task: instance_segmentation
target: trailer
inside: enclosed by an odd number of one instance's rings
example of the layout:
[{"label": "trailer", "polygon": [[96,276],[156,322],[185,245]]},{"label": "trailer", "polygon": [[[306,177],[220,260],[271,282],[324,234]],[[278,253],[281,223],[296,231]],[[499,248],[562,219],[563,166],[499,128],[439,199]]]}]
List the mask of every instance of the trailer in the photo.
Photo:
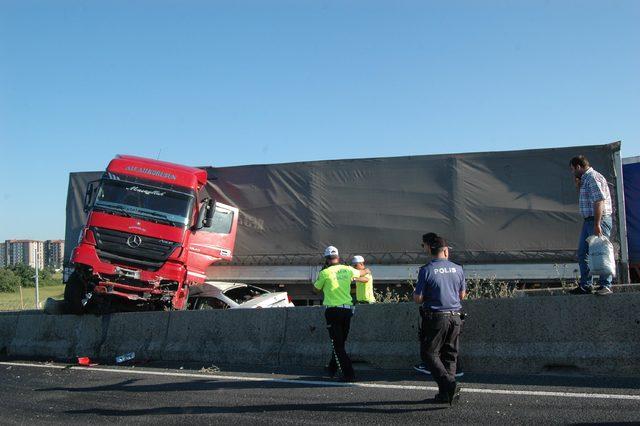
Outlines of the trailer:
[{"label": "trailer", "polygon": [[626,211],[628,252],[632,282],[640,282],[640,156],[623,159],[624,196]]},{"label": "trailer", "polygon": [[[415,279],[419,266],[428,261],[419,244],[422,233],[435,232],[445,236],[452,246],[452,260],[464,265],[467,276],[525,282],[574,281],[579,273],[575,255],[581,220],[577,206],[577,194],[567,164],[574,155],[584,154],[609,183],[615,207],[614,229],[612,235],[618,262],[618,282],[628,282],[629,267],[620,142],[602,145],[496,152],[355,159],[225,167],[204,167],[208,180],[205,189],[209,198],[240,209],[234,259],[208,267],[206,274],[210,280],[249,283],[276,290],[284,288],[298,301],[311,302],[315,299],[308,284],[314,280],[323,261],[322,250],[327,245],[337,245],[343,256],[362,255],[374,274],[377,286],[401,286]],[[84,218],[82,200],[87,182],[97,178],[99,173],[71,173],[68,192],[65,256],[67,261]]]}]

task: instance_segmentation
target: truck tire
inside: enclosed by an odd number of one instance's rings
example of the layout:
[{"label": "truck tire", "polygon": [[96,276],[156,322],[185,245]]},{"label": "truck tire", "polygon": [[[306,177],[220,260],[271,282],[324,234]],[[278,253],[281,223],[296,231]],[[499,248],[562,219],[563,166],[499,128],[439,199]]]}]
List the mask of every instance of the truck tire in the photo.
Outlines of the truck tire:
[{"label": "truck tire", "polygon": [[66,306],[67,313],[78,315],[84,313],[84,308],[82,304],[82,301],[85,296],[85,285],[82,279],[78,273],[74,272],[69,278],[66,284],[64,292],[64,299]]}]

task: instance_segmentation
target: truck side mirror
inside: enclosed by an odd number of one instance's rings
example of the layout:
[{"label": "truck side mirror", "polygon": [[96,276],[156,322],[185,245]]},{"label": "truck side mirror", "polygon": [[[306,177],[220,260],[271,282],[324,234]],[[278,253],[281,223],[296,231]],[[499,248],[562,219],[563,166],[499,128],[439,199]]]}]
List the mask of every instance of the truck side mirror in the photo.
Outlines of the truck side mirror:
[{"label": "truck side mirror", "polygon": [[201,204],[201,209],[198,214],[197,221],[194,227],[195,231],[201,229],[205,227],[210,227],[211,225],[213,216],[215,212],[215,201],[211,199],[205,199]]},{"label": "truck side mirror", "polygon": [[87,186],[84,199],[84,212],[86,213],[89,211],[92,199],[92,197],[94,190],[94,183],[90,182]]},{"label": "truck side mirror", "polygon": [[210,227],[212,223],[212,219],[214,215],[215,211],[215,203],[213,199],[209,199],[205,209],[206,210],[205,217],[203,221],[203,226],[206,227]]}]

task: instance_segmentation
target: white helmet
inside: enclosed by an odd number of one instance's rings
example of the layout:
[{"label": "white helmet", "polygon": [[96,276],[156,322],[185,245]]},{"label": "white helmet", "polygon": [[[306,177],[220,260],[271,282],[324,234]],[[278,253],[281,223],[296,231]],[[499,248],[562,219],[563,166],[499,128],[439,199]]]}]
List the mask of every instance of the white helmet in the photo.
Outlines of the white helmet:
[{"label": "white helmet", "polygon": [[357,255],[352,258],[352,264],[362,263],[366,262],[365,261],[363,257],[364,256]]},{"label": "white helmet", "polygon": [[325,250],[324,252],[324,256],[327,257],[338,257],[339,255],[338,249],[336,247],[332,246],[328,246]]}]

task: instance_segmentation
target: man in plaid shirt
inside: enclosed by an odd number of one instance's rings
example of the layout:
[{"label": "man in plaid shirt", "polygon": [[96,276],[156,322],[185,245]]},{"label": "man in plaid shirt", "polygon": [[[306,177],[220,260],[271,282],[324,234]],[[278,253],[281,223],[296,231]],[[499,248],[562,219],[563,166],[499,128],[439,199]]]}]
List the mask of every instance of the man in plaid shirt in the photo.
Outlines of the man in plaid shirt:
[{"label": "man in plaid shirt", "polygon": [[[576,186],[579,191],[579,210],[584,219],[578,246],[578,258],[580,269],[580,277],[579,286],[570,292],[574,294],[588,294],[594,292],[588,280],[590,275],[589,268],[587,261],[588,247],[586,240],[590,235],[605,236],[610,237],[612,226],[612,203],[607,180],[591,167],[587,158],[581,155],[570,159],[570,167],[575,179]],[[599,277],[599,287],[595,293],[599,295],[611,294],[612,275]]]}]

